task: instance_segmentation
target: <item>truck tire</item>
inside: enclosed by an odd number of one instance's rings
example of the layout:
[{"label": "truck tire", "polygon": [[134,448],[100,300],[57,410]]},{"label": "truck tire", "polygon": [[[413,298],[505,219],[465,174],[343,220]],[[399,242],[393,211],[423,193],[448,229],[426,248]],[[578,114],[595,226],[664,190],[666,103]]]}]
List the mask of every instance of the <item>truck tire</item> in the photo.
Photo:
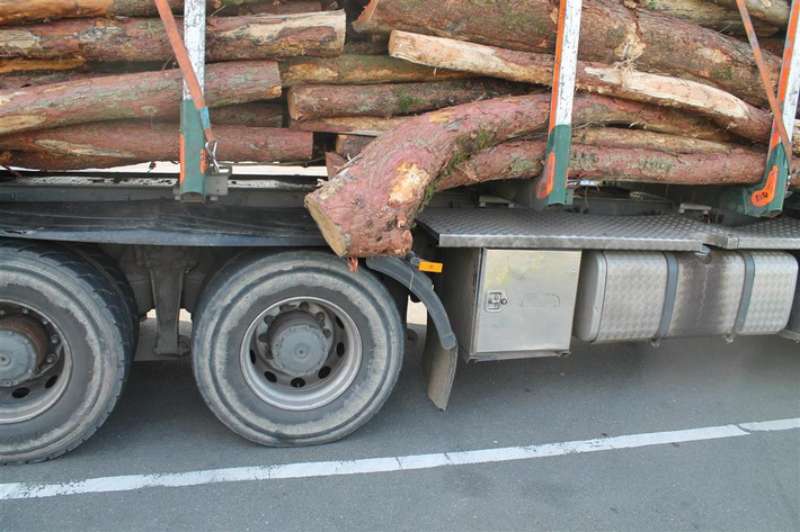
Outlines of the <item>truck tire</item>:
[{"label": "truck tire", "polygon": [[122,324],[125,334],[128,339],[126,345],[127,349],[126,356],[128,365],[132,364],[138,344],[140,324],[140,317],[135,295],[124,273],[115,260],[100,249],[94,246],[82,246],[74,248],[77,253],[101,272],[110,282],[118,301],[117,305],[123,313]]},{"label": "truck tire", "polygon": [[200,391],[209,407],[223,423],[236,433],[256,443],[271,446],[285,446],[319,444],[341,439],[363,425],[382,407],[395,385],[402,363],[404,334],[397,308],[385,287],[366,268],[351,273],[344,261],[324,252],[293,252],[268,255],[248,254],[230,262],[216,274],[200,298],[192,352],[194,373]]},{"label": "truck tire", "polygon": [[113,285],[98,269],[65,248],[24,241],[5,240],[0,242],[0,339],[4,343],[0,363],[0,464],[42,461],[56,457],[78,446],[92,435],[105,421],[116,403],[127,375],[125,316]]}]

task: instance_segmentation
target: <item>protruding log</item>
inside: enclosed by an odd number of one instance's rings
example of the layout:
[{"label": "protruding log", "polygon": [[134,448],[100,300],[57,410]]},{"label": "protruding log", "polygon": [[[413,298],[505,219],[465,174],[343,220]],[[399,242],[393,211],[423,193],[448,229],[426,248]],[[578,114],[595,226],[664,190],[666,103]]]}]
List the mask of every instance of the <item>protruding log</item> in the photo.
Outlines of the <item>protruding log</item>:
[{"label": "protruding log", "polygon": [[[594,0],[585,4],[582,11],[579,57],[584,60],[610,64],[622,63],[643,72],[654,72],[697,81],[703,80],[755,104],[762,105],[766,98],[749,45],[743,41],[679,19],[642,10],[630,9],[617,0]],[[502,0],[489,3],[466,0],[429,0],[422,5],[406,0],[371,0],[355,27],[367,31],[385,31],[389,28],[434,35],[524,51],[552,53],[557,32],[555,10],[549,0]],[[774,86],[777,81],[780,59],[767,52],[765,60]]]},{"label": "protruding log", "polygon": [[508,95],[531,92],[531,87],[489,79],[478,79],[474,80],[455,80],[434,82],[382,84],[365,86],[349,85],[318,85],[294,87],[288,92],[288,108],[290,117],[295,120],[303,120],[344,116],[378,116],[386,117],[414,114],[468,102]]},{"label": "protruding log", "polygon": [[375,137],[399,127],[409,117],[395,117],[391,118],[373,117],[333,117],[319,119],[300,121],[291,121],[290,127],[297,130],[319,132],[335,133],[357,135]]},{"label": "protruding log", "polygon": [[[179,160],[179,133],[176,125],[163,123],[149,124],[139,121],[118,121],[79,125],[8,136],[0,138],[0,150],[40,154],[42,161],[52,160],[51,164],[35,167],[48,170],[109,167],[153,161]],[[275,162],[305,161],[311,159],[313,147],[313,134],[285,129],[218,125],[213,129],[219,140],[219,159],[224,161],[269,163]]]},{"label": "protruding log", "polygon": [[344,134],[337,135],[335,146],[335,152],[346,159],[351,159],[357,155],[370,143],[374,140],[374,137]]},{"label": "protruding log", "polygon": [[[574,144],[571,150],[569,178],[681,185],[741,185],[759,182],[766,163],[765,152],[730,146],[725,152],[709,153],[675,153],[631,147],[614,147]],[[463,163],[458,165],[436,182],[436,190],[442,190],[496,180],[538,178],[541,174],[546,142],[542,141],[518,141],[501,144],[478,153]]]},{"label": "protruding log", "polygon": [[[549,93],[501,98],[457,106],[410,118],[369,145],[331,180],[316,191],[306,196],[306,205],[332,249],[340,256],[405,255],[411,248],[411,227],[417,212],[434,189],[436,179],[478,152],[513,138],[543,130],[548,122],[550,100]],[[595,95],[576,95],[573,111],[573,125],[648,124],[658,122],[662,129],[671,129],[673,133],[687,134],[683,128],[675,127],[674,119],[680,120],[678,113],[644,104]],[[425,140],[425,149],[419,149],[420,138]]]},{"label": "protruding log", "polygon": [[[771,115],[716,87],[688,80],[636,71],[595,63],[579,61],[577,67],[576,87],[580,90],[599,93],[662,106],[684,109],[706,115],[724,128],[756,142],[767,142],[771,128]],[[390,39],[390,54],[398,58],[429,66],[465,71],[478,75],[492,76],[515,81],[543,84],[552,84],[554,57],[549,54],[521,52],[438,37],[395,31]]]},{"label": "protruding log", "polygon": [[334,58],[310,58],[306,57],[292,58],[280,63],[281,75],[284,88],[305,84],[373,84],[399,82],[416,82],[455,79],[463,79],[471,76],[465,73],[439,70],[380,55],[342,55]]},{"label": "protruding log", "polygon": [[[97,62],[141,62],[170,60],[174,57],[160,18],[132,19],[76,19],[16,28],[0,29],[0,58],[55,59],[80,59]],[[342,53],[345,36],[345,16],[343,11],[327,11],[307,14],[233,17],[210,17],[207,26],[207,59],[213,61],[267,59],[297,56],[335,56]]]},{"label": "protruding log", "polygon": [[[53,20],[65,18],[108,17],[153,17],[158,15],[153,0],[0,0],[0,25],[15,25],[47,20]],[[320,1],[300,0],[279,1],[273,0],[208,0],[207,5],[209,12],[250,9],[254,10],[254,14],[267,13],[294,13],[306,11],[320,11]],[[181,13],[183,9],[183,0],[167,0],[175,13]],[[315,5],[317,9],[307,9]],[[260,7],[266,11],[259,11]]]},{"label": "protruding log", "polygon": [[[0,134],[42,129],[74,124],[128,118],[151,118],[175,115],[181,100],[182,76],[178,70],[108,76],[0,92]],[[206,98],[209,105],[215,107],[275,98],[281,95],[280,79],[276,62],[264,61],[260,62],[240,62],[208,65],[206,76]]]}]

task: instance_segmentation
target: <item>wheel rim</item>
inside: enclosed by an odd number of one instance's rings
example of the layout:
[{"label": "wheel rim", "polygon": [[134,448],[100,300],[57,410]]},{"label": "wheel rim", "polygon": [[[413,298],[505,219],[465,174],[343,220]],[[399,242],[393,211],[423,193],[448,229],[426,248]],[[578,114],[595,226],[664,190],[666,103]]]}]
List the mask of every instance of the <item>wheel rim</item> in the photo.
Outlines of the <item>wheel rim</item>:
[{"label": "wheel rim", "polygon": [[[8,380],[9,375],[1,372],[0,385],[0,425],[23,422],[40,415],[52,407],[60,398],[66,389],[71,376],[72,362],[72,355],[61,331],[48,316],[36,309],[14,302],[0,301],[0,333],[19,332],[20,327],[9,323],[17,324],[22,320],[30,324],[38,323],[44,336],[44,345],[36,345],[37,358],[35,366],[30,373],[21,379]],[[4,351],[0,341],[0,356],[8,369],[15,354],[11,351]]]},{"label": "wheel rim", "polygon": [[286,298],[274,304],[259,314],[247,329],[242,344],[240,361],[243,374],[249,386],[262,401],[279,408],[296,411],[316,409],[330,403],[342,395],[354,381],[361,365],[363,353],[361,338],[355,322],[341,307],[327,300],[311,297]]}]

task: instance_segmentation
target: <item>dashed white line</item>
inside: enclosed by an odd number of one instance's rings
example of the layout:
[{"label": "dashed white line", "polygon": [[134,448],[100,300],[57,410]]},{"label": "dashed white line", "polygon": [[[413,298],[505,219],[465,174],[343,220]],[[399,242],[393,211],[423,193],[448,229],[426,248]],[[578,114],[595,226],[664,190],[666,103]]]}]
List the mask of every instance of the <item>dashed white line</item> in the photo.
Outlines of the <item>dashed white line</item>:
[{"label": "dashed white line", "polygon": [[703,441],[747,436],[755,432],[786,431],[800,429],[800,417],[671,431],[623,435],[603,438],[523,446],[350,460],[293,463],[277,465],[242,467],[159,474],[139,474],[93,478],[69,482],[47,484],[25,483],[0,483],[0,501],[41,498],[71,495],[121,492],[152,488],[183,487],[249,481],[262,481],[397,472],[467,465],[495,463],[615,450],[639,448],[669,444]]}]

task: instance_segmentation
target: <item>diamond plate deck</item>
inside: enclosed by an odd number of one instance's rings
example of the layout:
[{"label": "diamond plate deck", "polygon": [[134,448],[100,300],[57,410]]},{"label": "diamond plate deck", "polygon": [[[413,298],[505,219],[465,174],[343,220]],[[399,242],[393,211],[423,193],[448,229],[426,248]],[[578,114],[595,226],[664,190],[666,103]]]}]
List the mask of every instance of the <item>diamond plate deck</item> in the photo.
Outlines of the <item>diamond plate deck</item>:
[{"label": "diamond plate deck", "polygon": [[424,211],[418,218],[418,223],[437,238],[440,247],[470,247],[548,249],[659,250],[664,251],[701,251],[710,246],[726,249],[800,249],[800,221],[788,218],[767,221],[734,228],[707,224],[676,215],[630,216],[609,216],[556,212],[538,212],[526,209],[493,208],[475,209],[454,209],[432,208]]}]

